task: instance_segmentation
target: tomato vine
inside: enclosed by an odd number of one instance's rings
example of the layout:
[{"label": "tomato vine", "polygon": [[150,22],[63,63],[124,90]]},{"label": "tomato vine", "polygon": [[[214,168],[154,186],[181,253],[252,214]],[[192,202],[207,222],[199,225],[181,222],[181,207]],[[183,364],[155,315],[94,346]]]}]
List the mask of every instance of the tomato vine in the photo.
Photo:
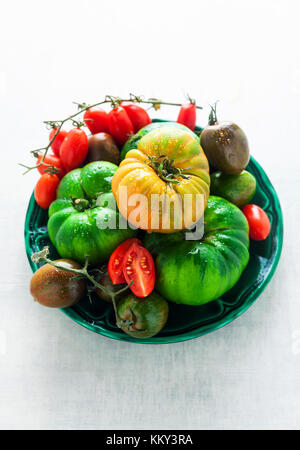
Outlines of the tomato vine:
[{"label": "tomato vine", "polygon": [[[65,123],[70,122],[76,127],[80,127],[85,125],[84,122],[76,120],[75,117],[83,113],[87,110],[104,104],[110,103],[113,108],[117,107],[123,102],[132,102],[152,105],[149,107],[159,111],[161,105],[178,106],[182,105],[179,103],[169,102],[154,98],[145,99],[141,96],[130,93],[128,98],[125,99],[117,96],[106,95],[103,101],[91,104],[72,102],[78,106],[78,111],[61,120],[51,120],[43,122],[46,126],[56,130],[46,146],[36,149],[30,151],[36,158],[43,152],[40,162],[33,166],[29,166],[24,164],[19,163],[19,165],[26,169],[23,175],[34,169],[36,169],[42,165],[46,166],[46,170],[50,173],[56,173],[58,172],[56,167],[45,162],[44,161],[47,154],[56,137],[59,133]],[[204,109],[200,106],[196,106],[197,109]],[[188,97],[194,104],[196,102]]]},{"label": "tomato vine", "polygon": [[94,287],[98,288],[111,297],[116,319],[116,323],[119,328],[128,327],[134,323],[130,320],[124,320],[120,319],[117,311],[116,300],[119,295],[127,290],[131,286],[133,282],[131,282],[124,287],[117,291],[112,291],[98,282],[96,280],[88,271],[88,256],[82,269],[76,269],[67,267],[60,264],[48,258],[49,254],[49,247],[45,246],[41,251],[32,254],[31,258],[33,262],[38,263],[46,263],[51,265],[55,267],[60,270],[71,272],[77,274],[73,278],[86,278],[92,283]]}]

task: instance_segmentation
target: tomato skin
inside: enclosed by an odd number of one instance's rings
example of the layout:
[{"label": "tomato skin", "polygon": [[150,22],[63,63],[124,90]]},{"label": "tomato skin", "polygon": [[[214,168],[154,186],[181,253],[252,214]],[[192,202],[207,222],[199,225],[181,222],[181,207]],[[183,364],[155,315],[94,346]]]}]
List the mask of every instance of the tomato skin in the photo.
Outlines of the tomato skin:
[{"label": "tomato skin", "polygon": [[256,240],[265,240],[268,236],[270,232],[271,226],[270,221],[268,216],[263,209],[256,205],[252,204],[247,204],[242,210],[242,211],[247,219],[249,226],[249,234],[251,239]]},{"label": "tomato skin", "polygon": [[[76,272],[71,272],[57,268],[47,263],[36,271],[32,277],[30,285],[30,292],[34,299],[37,302],[44,306],[55,308],[62,308],[69,307],[78,302],[84,296],[86,285],[86,280],[74,278],[77,275]],[[62,267],[66,267],[69,269],[81,269],[82,267],[77,262],[67,259],[60,259],[55,261],[58,264]]]},{"label": "tomato skin", "polygon": [[[60,131],[55,138],[52,144],[51,143],[51,147],[55,155],[58,157],[60,156],[60,149],[63,142],[68,133],[66,130],[60,130]],[[51,141],[57,130],[57,128],[53,128],[55,129],[52,129],[49,135],[49,142]]]},{"label": "tomato skin", "polygon": [[52,175],[44,173],[37,182],[34,193],[35,199],[38,205],[45,209],[49,208],[50,204],[56,199],[56,194],[57,188],[60,182],[60,178],[56,175]]},{"label": "tomato skin", "polygon": [[147,297],[153,291],[155,283],[155,268],[153,258],[149,251],[137,243],[133,243],[128,250],[124,257],[123,264],[123,272],[127,285],[133,281],[133,283],[130,287],[131,290],[137,297],[142,298]]},{"label": "tomato skin", "polygon": [[145,109],[135,103],[131,102],[122,102],[120,107],[123,107],[127,113],[131,121],[134,128],[135,133],[139,131],[140,129],[149,124],[153,122],[152,121],[149,115]]},{"label": "tomato skin", "polygon": [[60,154],[61,161],[66,170],[69,171],[79,167],[84,161],[87,155],[88,151],[88,140],[87,136],[85,132],[79,128],[74,128],[68,132],[68,134],[61,145]]},{"label": "tomato skin", "polygon": [[[49,155],[47,154],[44,159],[44,163],[52,165],[58,169],[58,172],[55,174],[60,178],[62,178],[66,173],[66,171],[63,167],[60,160],[61,159],[54,155]],[[50,168],[49,167],[43,164],[38,167],[38,170],[41,174],[48,173],[44,171]],[[40,155],[37,160],[36,163],[37,165],[41,162],[43,155]]]},{"label": "tomato skin", "polygon": [[123,107],[119,106],[110,111],[108,115],[109,127],[109,132],[120,146],[123,146],[124,144],[130,136],[130,135],[134,134],[134,128],[132,123],[127,113]]},{"label": "tomato skin", "polygon": [[131,325],[121,326],[122,330],[127,334],[138,339],[143,339],[151,337],[155,335],[161,331],[167,322],[169,309],[168,306],[168,302],[162,297],[154,291],[150,296],[140,299],[130,293],[120,300],[117,306],[117,310],[118,316],[121,321],[130,321]]},{"label": "tomato skin", "polygon": [[140,240],[136,238],[130,238],[125,241],[117,247],[111,255],[109,260],[108,267],[108,273],[111,280],[113,284],[127,283],[123,274],[123,265],[124,257],[129,249],[133,243],[141,244]]},{"label": "tomato skin", "polygon": [[187,103],[189,104],[184,104],[182,105],[177,119],[177,123],[180,123],[184,125],[193,131],[195,129],[196,123],[196,106],[191,103]]},{"label": "tomato skin", "polygon": [[103,132],[108,133],[109,129],[108,124],[108,115],[106,111],[101,108],[94,107],[89,109],[85,111],[83,118],[86,125],[92,134],[97,134],[95,133]]}]

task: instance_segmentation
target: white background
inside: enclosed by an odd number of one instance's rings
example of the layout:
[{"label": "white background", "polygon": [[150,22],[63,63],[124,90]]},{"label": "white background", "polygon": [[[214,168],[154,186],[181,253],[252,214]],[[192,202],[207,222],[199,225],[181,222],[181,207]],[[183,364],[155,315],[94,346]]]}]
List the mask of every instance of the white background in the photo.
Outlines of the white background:
[{"label": "white background", "polygon": [[[0,60],[1,205],[0,212],[1,265],[0,308],[0,428],[54,429],[129,429],[166,428],[171,429],[300,428],[300,326],[299,151],[300,74],[299,51],[299,2],[290,0],[248,1],[233,0],[185,1],[170,0],[134,1],[29,1],[1,1],[0,22],[1,49]],[[274,278],[259,300],[241,317],[228,326],[212,334],[188,342],[161,346],[137,345],[114,341],[95,334],[77,325],[59,311],[46,309],[33,302],[28,290],[31,273],[25,254],[23,237],[24,219],[28,201],[37,178],[36,172],[22,176],[18,162],[31,162],[28,150],[45,145],[48,135],[41,120],[63,118],[75,110],[72,101],[96,102],[106,94],[125,95],[129,92],[181,102],[186,91],[206,108],[198,114],[198,124],[206,124],[210,103],[219,100],[219,118],[234,120],[247,132],[253,155],[262,165],[273,182],[282,203],[285,225],[285,236],[282,257]],[[176,118],[178,110],[163,108],[159,117]]]}]

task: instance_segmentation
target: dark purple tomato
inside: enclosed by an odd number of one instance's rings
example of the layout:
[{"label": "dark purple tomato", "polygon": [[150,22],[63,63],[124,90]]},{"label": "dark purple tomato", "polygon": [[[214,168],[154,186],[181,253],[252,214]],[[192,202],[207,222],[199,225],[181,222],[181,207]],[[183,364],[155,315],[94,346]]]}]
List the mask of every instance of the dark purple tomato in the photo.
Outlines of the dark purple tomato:
[{"label": "dark purple tomato", "polygon": [[101,132],[88,137],[88,153],[84,164],[96,161],[107,161],[119,165],[120,161],[120,152],[112,136],[107,133]]},{"label": "dark purple tomato", "polygon": [[[72,278],[78,275],[74,272],[70,272],[62,269],[57,268],[47,263],[36,271],[32,277],[30,285],[30,292],[34,299],[37,302],[44,306],[55,308],[63,308],[71,306],[78,302],[85,295],[86,283],[85,279],[80,279]],[[82,268],[77,262],[67,259],[59,259],[54,262],[71,269],[80,269]]]}]

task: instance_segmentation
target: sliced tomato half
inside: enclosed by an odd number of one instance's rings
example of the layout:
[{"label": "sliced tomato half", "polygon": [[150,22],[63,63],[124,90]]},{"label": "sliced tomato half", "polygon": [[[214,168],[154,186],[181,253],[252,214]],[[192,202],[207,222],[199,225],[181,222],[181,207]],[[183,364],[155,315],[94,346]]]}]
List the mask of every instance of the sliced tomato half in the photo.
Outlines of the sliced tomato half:
[{"label": "sliced tomato half", "polygon": [[133,243],[142,244],[140,240],[136,238],[130,238],[118,246],[111,255],[108,264],[108,273],[111,280],[113,284],[127,283],[123,274],[123,262],[125,254]]},{"label": "sliced tomato half", "polygon": [[155,280],[155,268],[153,259],[149,251],[137,243],[133,243],[128,250],[123,260],[123,273],[127,283],[133,282],[130,288],[135,295],[142,298],[150,295],[154,288]]}]

